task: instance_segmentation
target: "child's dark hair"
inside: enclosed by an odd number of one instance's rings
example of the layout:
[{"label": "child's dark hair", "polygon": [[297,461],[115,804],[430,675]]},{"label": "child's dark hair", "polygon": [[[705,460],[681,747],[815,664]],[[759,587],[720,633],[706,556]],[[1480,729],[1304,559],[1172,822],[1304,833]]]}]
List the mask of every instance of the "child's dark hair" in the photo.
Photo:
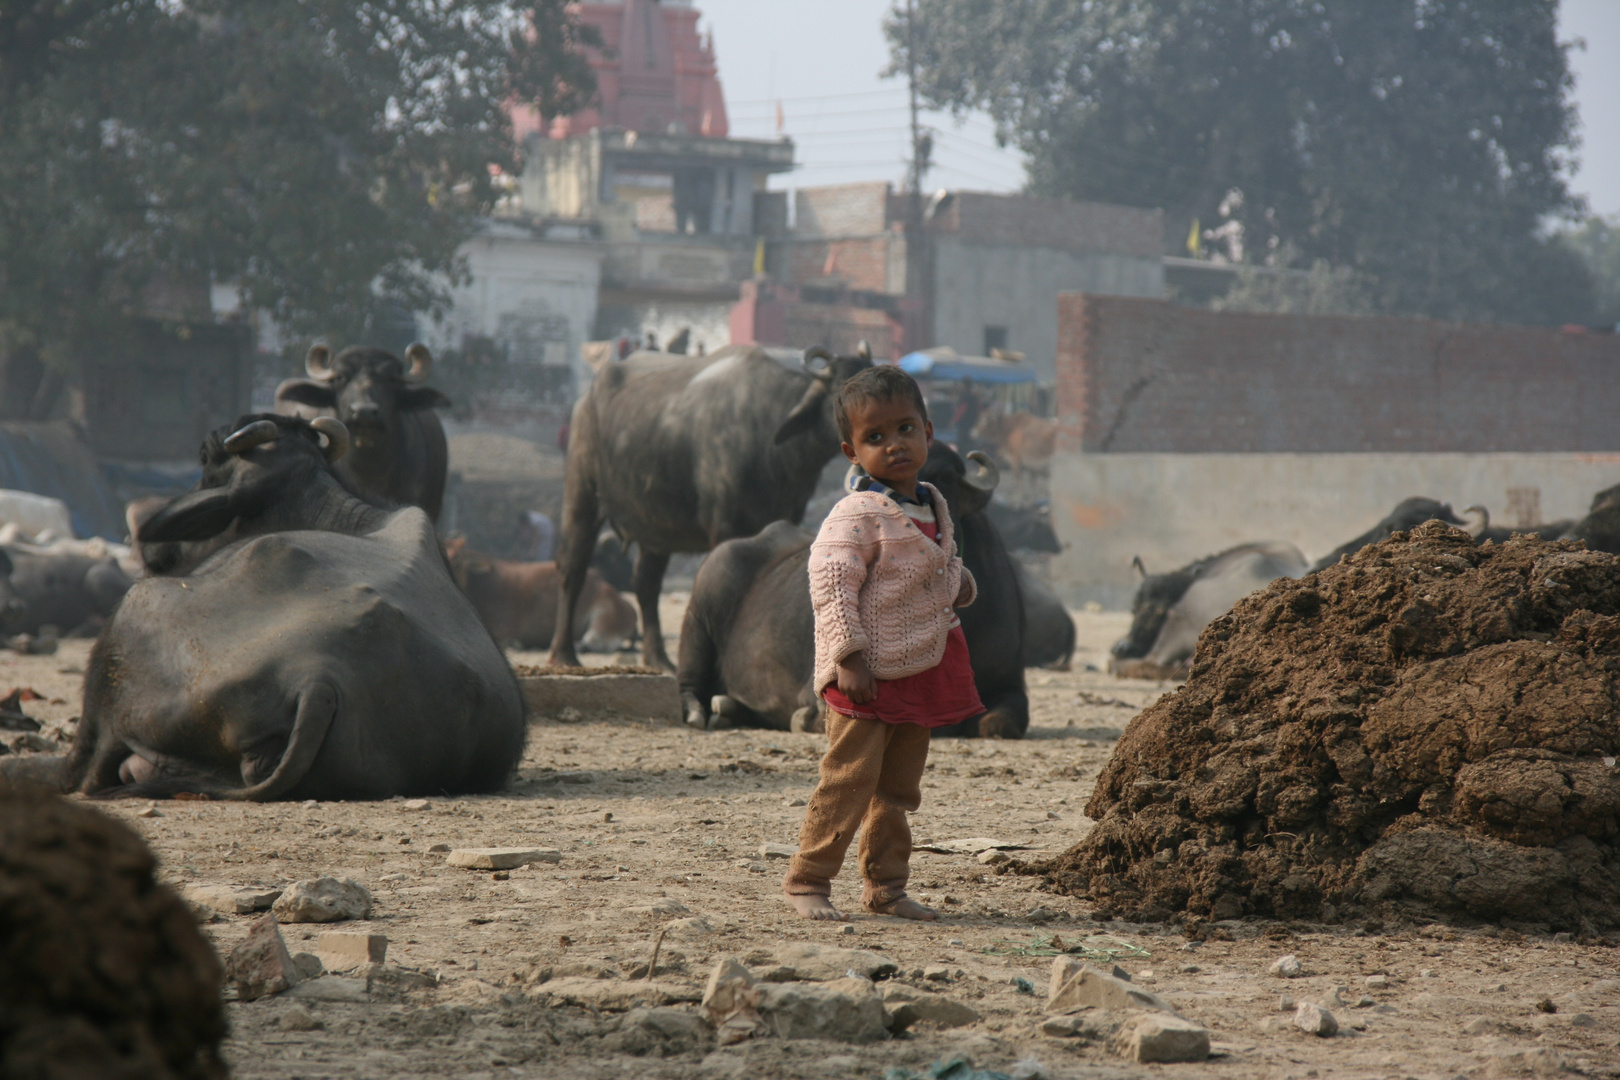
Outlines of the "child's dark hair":
[{"label": "child's dark hair", "polygon": [[928,419],[927,407],[920,386],[912,376],[896,365],[880,364],[860,370],[842,384],[837,394],[835,405],[835,417],[843,442],[853,442],[853,431],[849,413],[851,408],[908,397],[917,407],[921,419],[926,423]]}]

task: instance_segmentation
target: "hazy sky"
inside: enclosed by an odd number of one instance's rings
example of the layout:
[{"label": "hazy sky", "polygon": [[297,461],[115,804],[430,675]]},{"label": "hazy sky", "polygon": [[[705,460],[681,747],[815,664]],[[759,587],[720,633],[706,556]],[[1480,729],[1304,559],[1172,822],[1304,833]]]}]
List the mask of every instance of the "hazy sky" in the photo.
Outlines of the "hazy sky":
[{"label": "hazy sky", "polygon": [[[798,144],[801,169],[773,181],[776,188],[880,179],[901,181],[909,153],[905,88],[901,80],[878,77],[889,57],[879,23],[891,0],[693,0],[714,32],[721,77],[727,96],[734,136],[774,137],[776,100],[783,102],[784,130]],[[1572,54],[1583,126],[1582,164],[1573,185],[1599,213],[1620,215],[1620,0],[1563,0],[1562,38],[1584,37],[1587,49]],[[992,125],[981,114],[960,125],[947,115],[924,114],[935,134],[935,169],[928,178],[928,186],[998,191],[1017,190],[1024,178],[1020,155],[995,147]]]}]

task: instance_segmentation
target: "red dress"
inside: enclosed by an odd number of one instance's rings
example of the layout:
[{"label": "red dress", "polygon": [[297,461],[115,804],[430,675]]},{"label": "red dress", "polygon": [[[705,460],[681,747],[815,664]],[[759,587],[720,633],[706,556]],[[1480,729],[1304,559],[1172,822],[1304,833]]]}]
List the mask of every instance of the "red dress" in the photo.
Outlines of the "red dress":
[{"label": "red dress", "polygon": [[[948,631],[943,655],[939,664],[928,670],[893,680],[876,680],[876,697],[871,701],[858,705],[850,701],[833,681],[823,688],[822,697],[828,707],[842,714],[863,719],[876,719],[891,723],[911,723],[930,729],[954,724],[985,711],[977,692],[964,633],[958,620]],[[914,521],[916,525],[929,539],[938,541],[938,528],[935,522]]]}]

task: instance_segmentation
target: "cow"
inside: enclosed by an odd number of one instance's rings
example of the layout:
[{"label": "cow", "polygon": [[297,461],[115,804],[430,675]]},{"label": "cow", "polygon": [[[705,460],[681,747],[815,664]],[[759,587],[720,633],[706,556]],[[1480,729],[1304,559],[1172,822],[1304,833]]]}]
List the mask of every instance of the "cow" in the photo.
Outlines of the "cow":
[{"label": "cow", "polygon": [[1055,419],[1038,417],[1028,411],[1020,410],[1009,414],[999,410],[986,413],[976,426],[973,435],[980,441],[994,446],[1001,458],[1011,466],[1020,478],[1027,473],[1046,473],[1054,451],[1057,423]]},{"label": "cow", "polygon": [[[163,797],[188,793],[229,800],[378,799],[411,794],[485,792],[502,787],[522,752],[526,723],[516,679],[501,652],[451,578],[427,514],[420,507],[385,507],[351,492],[330,466],[348,441],[340,422],[258,414],[214,431],[204,443],[202,479],[140,525],[143,542],[182,545],[170,572],[137,581],[92,649],[84,679],[83,712],[70,756],[0,762],[3,774],[97,797]],[[213,549],[208,544],[234,528],[234,540]]]},{"label": "cow", "polygon": [[[821,710],[813,685],[814,623],[808,580],[809,549],[814,535],[792,523],[778,520],[755,536],[722,542],[708,555],[697,573],[681,631],[677,674],[686,722],[695,727],[724,727],[739,724],[797,731],[813,730]],[[979,693],[987,711],[934,734],[1018,738],[1028,729],[1028,699],[1024,680],[1023,605],[1017,572],[983,509],[1000,476],[988,455],[971,452],[972,469],[946,444],[935,442],[919,477],[938,487],[952,513],[962,558],[978,584],[977,601],[959,612]]]},{"label": "cow", "polygon": [[[498,559],[469,549],[464,537],[455,537],[443,544],[452,575],[496,641],[511,648],[537,649],[549,646],[553,637],[560,578],[554,561],[526,562]],[[632,605],[594,570],[588,572],[583,600],[575,620],[575,638],[586,651],[613,652],[636,634],[636,615]]]},{"label": "cow", "polygon": [[1028,507],[1016,507],[993,500],[986,512],[994,523],[1006,547],[1010,550],[1019,550],[1047,554],[1061,553],[1063,548],[1053,528],[1049,501],[1043,499]]},{"label": "cow", "polygon": [[1408,531],[1430,520],[1438,520],[1454,525],[1464,525],[1464,521],[1455,515],[1449,505],[1427,497],[1410,497],[1403,500],[1387,515],[1365,533],[1335,549],[1315,562],[1310,569],[1320,570],[1337,563],[1342,556],[1352,555],[1366,546],[1379,541],[1397,531]]},{"label": "cow", "polygon": [[1018,579],[1024,607],[1023,633],[1025,666],[1068,671],[1076,645],[1076,627],[1068,610],[1054,592],[1025,568],[1015,562],[1014,566]]},{"label": "cow", "polygon": [[821,347],[805,352],[802,372],[785,367],[757,346],[732,346],[701,358],[635,352],[622,362],[603,365],[572,413],[558,564],[563,576],[558,618],[549,663],[573,667],[578,661],[571,628],[599,529],[608,520],[623,540],[638,545],[633,586],[642,617],[642,662],[672,670],[663,640],[657,602],[671,553],[703,552],[728,539],[751,536],[775,519],[800,522],[824,464],[836,453],[841,442],[833,416],[834,391],[850,376],[872,363],[864,344],[855,357],[836,357]]},{"label": "cow", "polygon": [[436,522],[442,507],[449,451],[442,425],[434,409],[450,406],[450,400],[436,389],[420,385],[429,373],[433,359],[427,346],[418,342],[407,347],[408,370],[398,357],[382,348],[350,346],[333,358],[327,345],[316,343],[306,355],[307,379],[287,379],[275,391],[275,412],[305,418],[336,416],[350,431],[351,447],[336,469],[357,492],[388,503],[419,506]]},{"label": "cow", "polygon": [[1110,667],[1116,674],[1139,677],[1169,677],[1180,673],[1188,664],[1200,633],[1207,624],[1230,610],[1237,600],[1281,577],[1300,578],[1312,570],[1299,549],[1286,542],[1270,541],[1240,545],[1165,574],[1148,575],[1139,558],[1132,562],[1143,575],[1133,602],[1133,621],[1128,633],[1113,645]]}]

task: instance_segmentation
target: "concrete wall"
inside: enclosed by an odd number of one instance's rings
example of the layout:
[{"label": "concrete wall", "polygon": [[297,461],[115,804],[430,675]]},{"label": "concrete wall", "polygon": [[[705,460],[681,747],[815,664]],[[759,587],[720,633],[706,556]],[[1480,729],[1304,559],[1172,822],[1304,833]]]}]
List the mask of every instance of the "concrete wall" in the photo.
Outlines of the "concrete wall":
[{"label": "concrete wall", "polygon": [[933,315],[935,341],[968,355],[983,355],[985,326],[1006,327],[1008,349],[1023,352],[1048,383],[1055,378],[1059,335],[1058,294],[1079,291],[1135,297],[1161,298],[1164,293],[1162,260],[1156,255],[1088,252],[1064,248],[977,242],[946,233],[934,238],[935,293]]},{"label": "concrete wall", "polygon": [[1290,541],[1313,561],[1371,527],[1405,496],[1422,495],[1448,502],[1457,510],[1477,503],[1491,510],[1494,525],[1513,526],[1583,516],[1594,493],[1620,481],[1620,453],[1246,454],[1117,453],[1089,454],[1069,451],[1054,456],[1051,475],[1054,526],[1067,549],[1050,564],[1054,584],[1070,602],[1097,601],[1111,608],[1125,608],[1138,580],[1130,560],[1139,554],[1151,572],[1169,569],[1240,543],[1270,539]]}]

